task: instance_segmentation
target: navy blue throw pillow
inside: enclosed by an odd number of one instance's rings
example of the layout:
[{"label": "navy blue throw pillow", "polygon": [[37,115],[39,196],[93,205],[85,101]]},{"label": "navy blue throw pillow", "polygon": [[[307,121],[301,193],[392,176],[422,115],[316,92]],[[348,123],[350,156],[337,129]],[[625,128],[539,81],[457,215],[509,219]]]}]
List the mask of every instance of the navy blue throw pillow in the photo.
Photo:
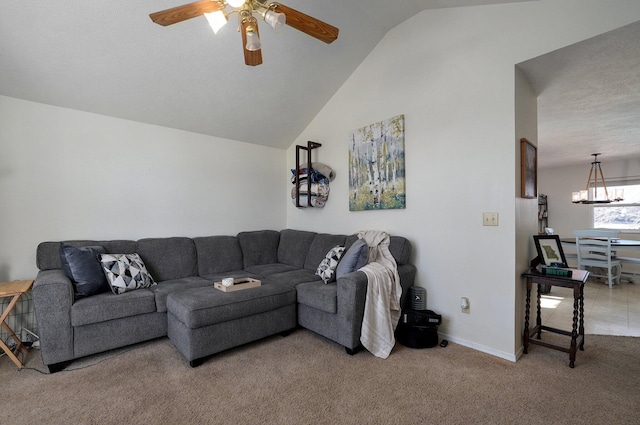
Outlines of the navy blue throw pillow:
[{"label": "navy blue throw pillow", "polygon": [[77,299],[109,291],[110,289],[98,258],[98,255],[107,253],[103,246],[90,246],[78,248],[62,242],[60,252],[62,267],[66,275],[73,282],[75,293],[75,298]]}]

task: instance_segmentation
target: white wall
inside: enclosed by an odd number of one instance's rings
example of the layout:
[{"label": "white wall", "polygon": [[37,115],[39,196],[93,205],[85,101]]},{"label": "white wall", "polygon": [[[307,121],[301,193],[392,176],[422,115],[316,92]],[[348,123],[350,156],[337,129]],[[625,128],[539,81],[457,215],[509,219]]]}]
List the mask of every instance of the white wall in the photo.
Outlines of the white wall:
[{"label": "white wall", "polygon": [[[515,118],[516,134],[514,163],[516,164],[515,171],[515,220],[516,224],[515,235],[516,243],[514,281],[518,282],[522,273],[529,268],[530,260],[537,256],[532,236],[536,234],[538,229],[537,221],[538,199],[521,198],[521,139],[525,138],[536,147],[538,145],[537,110],[537,97],[533,89],[520,70],[515,68]],[[515,292],[515,306],[514,319],[515,323],[514,346],[515,353],[519,356],[524,328],[523,322],[526,292],[524,285],[515,284],[514,288]]]},{"label": "white wall", "polygon": [[[322,143],[313,159],[331,165],[337,174],[325,209],[297,209],[289,204],[287,210],[287,227],[350,233],[363,229],[377,229],[408,237],[414,244],[413,260],[418,268],[417,284],[427,289],[427,306],[442,314],[444,322],[439,331],[452,340],[509,359],[516,359],[522,320],[517,307],[521,302],[513,287],[523,284],[517,277],[529,254],[519,246],[516,260],[516,235],[524,229],[535,229],[535,221],[528,225],[523,221],[536,219],[529,204],[516,206],[514,195],[517,191],[517,140],[521,137],[515,129],[515,64],[640,19],[640,2],[624,1],[565,0],[425,11],[390,31],[296,141],[302,145],[311,140]],[[407,208],[403,210],[348,212],[347,137],[352,130],[399,114],[405,114],[406,134]],[[483,211],[498,211],[499,227],[482,227]],[[459,305],[462,295],[471,300],[470,314],[461,314]],[[288,153],[288,166],[293,169],[295,154],[293,146]]]},{"label": "white wall", "polygon": [[177,130],[144,124],[0,96],[0,191],[2,202],[0,210],[0,280],[26,279],[36,277],[35,252],[38,242],[48,240],[89,239],[137,239],[147,237],[234,234],[243,230],[284,228],[286,224],[282,194],[286,189],[284,151]]}]

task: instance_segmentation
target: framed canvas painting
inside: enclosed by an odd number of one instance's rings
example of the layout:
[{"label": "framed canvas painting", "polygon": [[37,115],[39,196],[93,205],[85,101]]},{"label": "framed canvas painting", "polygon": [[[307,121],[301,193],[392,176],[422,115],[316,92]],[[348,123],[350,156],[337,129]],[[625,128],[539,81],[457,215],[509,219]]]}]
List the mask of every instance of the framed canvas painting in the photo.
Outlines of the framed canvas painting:
[{"label": "framed canvas painting", "polygon": [[537,150],[535,146],[529,142],[526,138],[521,138],[521,198],[537,198]]},{"label": "framed canvas painting", "polygon": [[392,118],[363,127],[352,132],[349,141],[349,211],[391,209],[405,209],[405,169],[404,128],[404,115],[399,115]]}]

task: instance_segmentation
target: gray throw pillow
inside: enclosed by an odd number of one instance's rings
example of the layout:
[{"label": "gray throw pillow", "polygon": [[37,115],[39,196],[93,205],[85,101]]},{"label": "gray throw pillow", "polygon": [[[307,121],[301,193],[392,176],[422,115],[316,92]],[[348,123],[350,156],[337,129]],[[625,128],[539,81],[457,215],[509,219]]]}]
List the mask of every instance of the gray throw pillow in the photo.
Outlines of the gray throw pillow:
[{"label": "gray throw pillow", "polygon": [[141,257],[136,253],[130,254],[101,254],[100,261],[109,285],[112,291],[116,295],[142,288],[147,288],[157,284],[148,271]]},{"label": "gray throw pillow", "polygon": [[105,248],[101,246],[90,246],[78,248],[62,242],[60,250],[60,258],[65,275],[72,281],[74,287],[75,297],[77,299],[108,291],[110,289],[97,256],[105,253]]},{"label": "gray throw pillow", "polygon": [[343,255],[336,269],[336,280],[347,274],[357,270],[367,264],[369,251],[367,243],[362,239],[357,239]]}]

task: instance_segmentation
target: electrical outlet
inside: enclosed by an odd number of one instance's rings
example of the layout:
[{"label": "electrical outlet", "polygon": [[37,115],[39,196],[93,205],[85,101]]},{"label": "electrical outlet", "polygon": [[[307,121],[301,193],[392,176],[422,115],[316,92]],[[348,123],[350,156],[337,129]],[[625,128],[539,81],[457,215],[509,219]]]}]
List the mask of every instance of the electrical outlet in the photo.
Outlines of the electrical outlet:
[{"label": "electrical outlet", "polygon": [[466,297],[461,297],[461,298],[460,304],[461,312],[468,314],[470,314],[470,303],[468,298]]},{"label": "electrical outlet", "polygon": [[498,212],[484,212],[483,215],[483,226],[498,226]]}]

